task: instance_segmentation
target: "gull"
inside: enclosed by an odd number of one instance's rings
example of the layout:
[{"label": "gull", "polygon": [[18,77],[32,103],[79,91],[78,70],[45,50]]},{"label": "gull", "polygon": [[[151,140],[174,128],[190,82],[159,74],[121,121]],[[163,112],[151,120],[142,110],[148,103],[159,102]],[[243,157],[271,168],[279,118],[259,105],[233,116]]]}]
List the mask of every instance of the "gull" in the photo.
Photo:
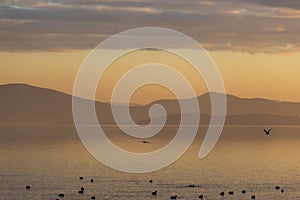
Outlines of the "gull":
[{"label": "gull", "polygon": [[144,140],[140,141],[138,141],[143,143],[145,144],[148,144],[152,142],[149,141]]},{"label": "gull", "polygon": [[270,135],[270,133],[272,129],[272,128],[268,130],[264,129],[264,131],[266,135]]}]

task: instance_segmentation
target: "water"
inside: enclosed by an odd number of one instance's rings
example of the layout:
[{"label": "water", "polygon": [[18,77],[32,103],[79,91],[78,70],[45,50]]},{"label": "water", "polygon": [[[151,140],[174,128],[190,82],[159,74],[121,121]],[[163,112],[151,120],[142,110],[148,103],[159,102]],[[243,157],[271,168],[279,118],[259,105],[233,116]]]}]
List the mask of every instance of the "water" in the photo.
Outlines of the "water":
[{"label": "water", "polygon": [[[201,160],[197,156],[206,127],[201,127],[199,134],[191,148],[175,163],[159,171],[143,174],[129,174],[116,171],[107,167],[96,160],[88,153],[80,142],[73,126],[1,126],[0,140],[0,180],[1,184],[0,191],[0,199],[56,199],[58,193],[65,193],[64,199],[89,199],[92,195],[99,199],[154,199],[150,193],[155,190],[159,191],[156,199],[168,199],[172,195],[178,194],[178,199],[198,199],[198,194],[204,194],[206,199],[223,199],[218,195],[222,191],[228,192],[230,190],[236,191],[233,196],[225,195],[224,199],[250,199],[251,195],[255,194],[257,199],[300,199],[300,127],[274,127],[271,136],[265,136],[262,131],[264,127],[226,127],[217,145],[207,157]],[[113,134],[112,139],[119,143],[124,143],[124,148],[131,148],[137,151],[149,151],[160,146],[172,137],[163,135],[158,139],[151,139],[151,146],[139,143],[134,138],[125,139],[118,135],[116,127],[111,127],[106,130]],[[276,184],[285,188],[285,193],[281,193],[273,188]],[[81,195],[77,193],[81,186],[85,186],[85,194]],[[175,127],[170,127],[164,130],[168,133],[174,132]],[[25,185],[31,185],[32,189],[25,191]],[[246,195],[240,194],[242,189],[248,190]],[[191,184],[195,184],[194,188],[186,187]],[[79,180],[79,176],[85,176],[84,180]],[[148,183],[148,179],[153,179],[154,183]],[[94,178],[94,183],[90,183],[90,178]]]}]

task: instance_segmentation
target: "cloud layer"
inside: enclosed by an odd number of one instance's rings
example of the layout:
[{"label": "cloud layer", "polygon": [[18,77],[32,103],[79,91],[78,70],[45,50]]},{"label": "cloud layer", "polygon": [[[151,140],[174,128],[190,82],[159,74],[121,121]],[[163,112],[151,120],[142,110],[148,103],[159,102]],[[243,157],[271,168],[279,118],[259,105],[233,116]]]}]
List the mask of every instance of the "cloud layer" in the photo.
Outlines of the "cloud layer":
[{"label": "cloud layer", "polygon": [[176,0],[172,1],[158,0],[153,1],[147,0],[93,0],[89,1],[83,0],[54,0],[50,1],[16,0],[5,0],[0,2],[0,51],[60,51],[76,49],[87,49],[95,47],[98,43],[113,34],[133,28],[148,26],[156,26],[170,28],[180,31],[192,37],[209,50],[225,50],[255,53],[259,52],[272,53],[299,51],[300,43],[300,2],[296,0],[233,0],[225,1],[221,0],[197,1]]}]

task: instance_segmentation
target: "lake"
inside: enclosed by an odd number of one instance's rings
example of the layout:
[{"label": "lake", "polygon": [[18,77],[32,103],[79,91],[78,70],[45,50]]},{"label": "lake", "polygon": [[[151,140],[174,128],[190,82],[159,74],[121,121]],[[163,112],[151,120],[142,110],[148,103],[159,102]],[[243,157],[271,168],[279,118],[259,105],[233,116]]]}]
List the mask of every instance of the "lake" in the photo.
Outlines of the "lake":
[{"label": "lake", "polygon": [[[149,173],[139,174],[132,174],[120,172],[105,166],[90,155],[81,143],[73,126],[63,125],[6,125],[2,125],[0,136],[0,180],[1,184],[0,191],[0,199],[56,199],[58,193],[64,193],[65,197],[60,199],[89,199],[94,196],[98,199],[153,199],[151,192],[157,190],[158,192],[156,199],[169,199],[171,195],[178,195],[178,199],[198,199],[198,194],[204,194],[206,199],[223,199],[218,195],[222,191],[226,192],[224,199],[250,199],[250,195],[256,195],[256,199],[300,199],[300,127],[279,126],[274,127],[270,136],[264,134],[263,129],[270,127],[254,126],[229,126],[225,127],[219,141],[211,153],[203,159],[198,159],[198,152],[207,127],[200,127],[199,132],[193,144],[181,158],[169,166],[161,170]],[[145,152],[162,147],[173,137],[177,127],[166,127],[161,134],[156,137],[150,138],[151,144],[138,143],[139,139],[122,136],[118,128],[112,126],[104,128],[113,142],[125,149],[138,152]],[[81,186],[85,187],[85,194],[77,194]],[[275,185],[280,185],[285,191],[275,190]],[[227,195],[230,190],[236,192],[231,196]],[[32,186],[30,190],[25,189],[26,184]],[[248,190],[246,194],[240,193],[242,189]],[[153,184],[149,183],[148,179],[153,179]],[[84,180],[79,180],[79,176],[83,176]],[[186,187],[192,184],[196,187]],[[89,182],[92,177],[94,182]]]}]

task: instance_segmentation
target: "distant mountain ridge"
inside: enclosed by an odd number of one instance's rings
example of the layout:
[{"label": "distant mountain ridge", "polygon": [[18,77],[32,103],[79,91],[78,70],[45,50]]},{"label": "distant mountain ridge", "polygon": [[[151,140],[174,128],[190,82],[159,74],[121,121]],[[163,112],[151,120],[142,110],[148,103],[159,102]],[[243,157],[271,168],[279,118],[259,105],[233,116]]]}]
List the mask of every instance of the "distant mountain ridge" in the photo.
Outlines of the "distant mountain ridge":
[{"label": "distant mountain ridge", "polygon": [[[32,86],[24,84],[9,84],[5,85],[0,85],[0,124],[73,124],[72,107],[72,96],[64,93],[49,89]],[[296,115],[300,114],[300,103],[296,102],[281,102],[264,99],[249,99],[241,98],[231,95],[227,95],[227,115],[226,124],[250,125],[257,124],[292,125],[300,125],[300,118]],[[178,100],[160,100],[146,105],[135,105],[130,107],[132,118],[139,124],[143,124],[148,123],[148,111],[151,105],[156,104],[160,104],[164,106],[168,114],[167,124],[179,124],[180,120],[180,112]],[[115,124],[111,112],[111,103],[95,102],[96,109],[99,120],[103,124]],[[210,117],[210,96],[208,93],[198,97],[201,113],[201,124],[208,124]],[[114,104],[114,106],[118,106],[123,109],[123,104]],[[192,117],[194,113],[185,113]],[[127,123],[125,116],[123,123]],[[188,99],[181,101],[190,101]],[[88,121],[82,123],[89,123]]]}]

